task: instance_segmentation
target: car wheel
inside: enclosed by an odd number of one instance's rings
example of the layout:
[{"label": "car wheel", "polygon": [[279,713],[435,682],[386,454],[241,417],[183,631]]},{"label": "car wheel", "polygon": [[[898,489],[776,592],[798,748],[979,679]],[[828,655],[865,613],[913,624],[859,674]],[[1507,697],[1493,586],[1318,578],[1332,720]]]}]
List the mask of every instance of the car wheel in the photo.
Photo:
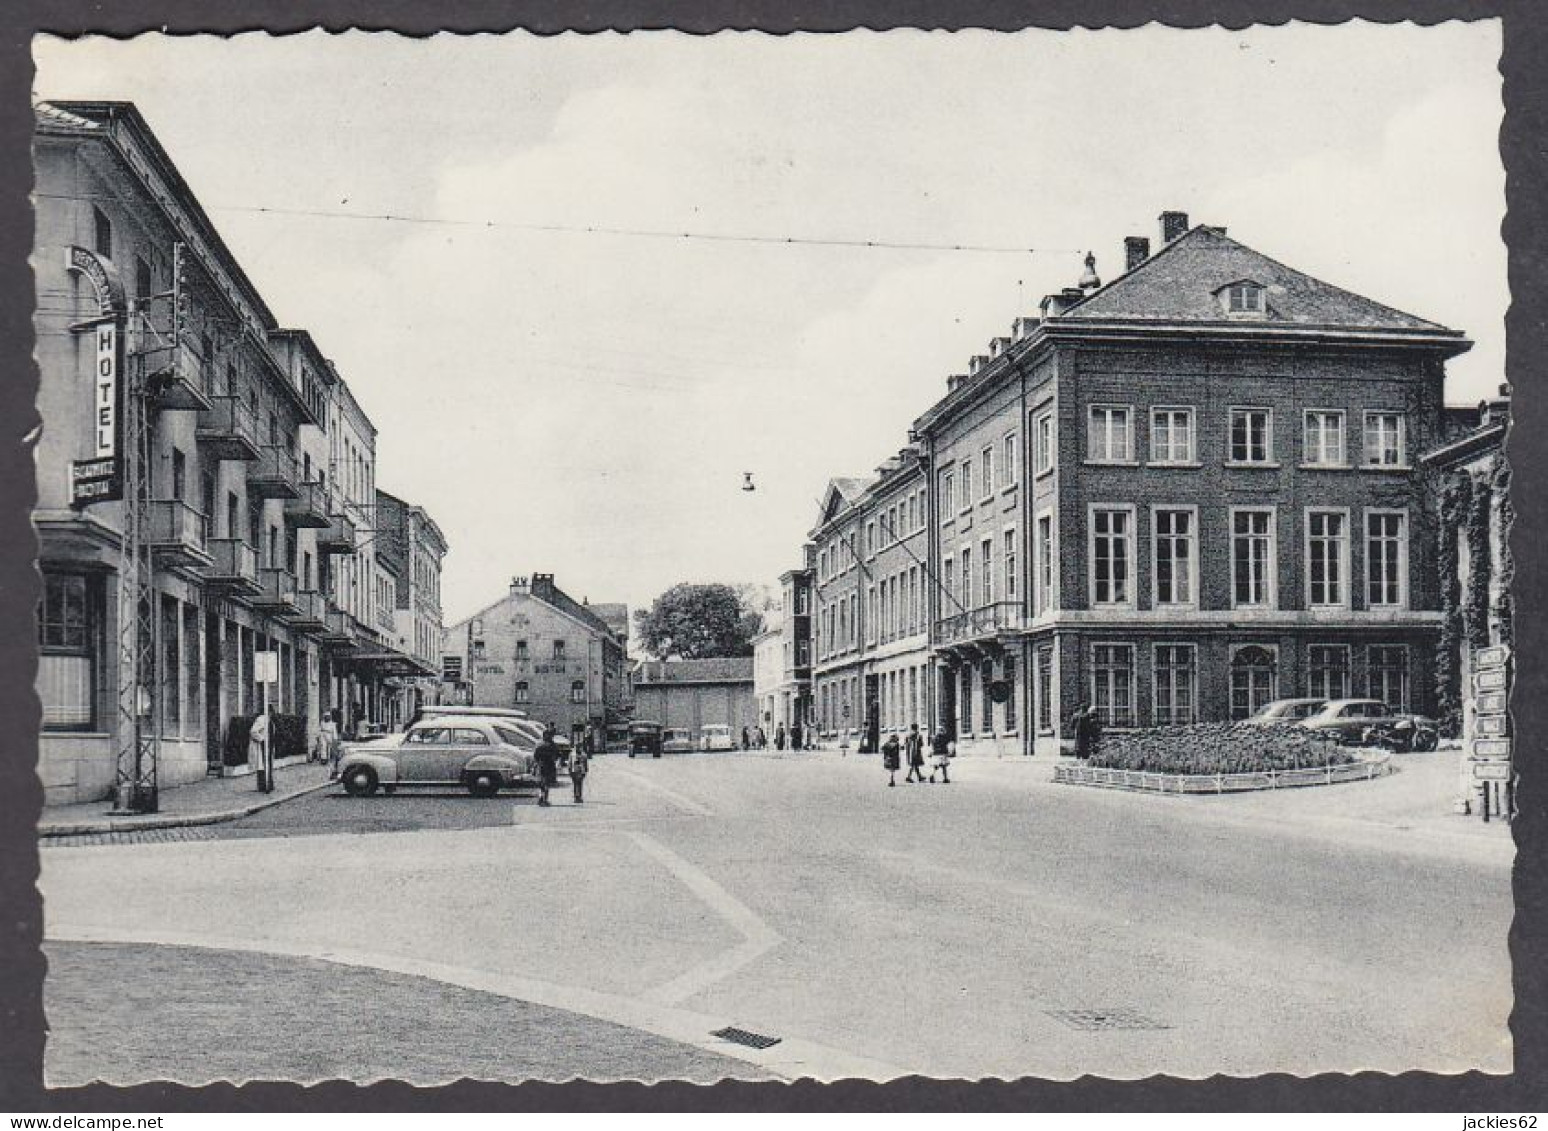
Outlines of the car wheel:
[{"label": "car wheel", "polygon": [[470,793],[476,797],[491,797],[498,793],[500,786],[500,779],[498,775],[489,771],[481,771],[469,775],[467,786]]},{"label": "car wheel", "polygon": [[375,771],[370,766],[354,766],[347,770],[343,777],[344,788],[350,795],[360,797],[373,795],[378,787],[378,779]]}]

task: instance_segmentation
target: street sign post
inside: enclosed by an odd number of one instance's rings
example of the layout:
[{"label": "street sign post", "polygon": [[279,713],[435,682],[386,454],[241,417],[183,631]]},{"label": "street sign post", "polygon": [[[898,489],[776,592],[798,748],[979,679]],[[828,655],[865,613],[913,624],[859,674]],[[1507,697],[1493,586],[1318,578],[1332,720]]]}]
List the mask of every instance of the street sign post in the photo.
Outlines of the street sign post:
[{"label": "street sign post", "polygon": [[1473,766],[1473,777],[1479,781],[1509,781],[1511,774],[1511,767],[1508,761],[1474,761]]}]

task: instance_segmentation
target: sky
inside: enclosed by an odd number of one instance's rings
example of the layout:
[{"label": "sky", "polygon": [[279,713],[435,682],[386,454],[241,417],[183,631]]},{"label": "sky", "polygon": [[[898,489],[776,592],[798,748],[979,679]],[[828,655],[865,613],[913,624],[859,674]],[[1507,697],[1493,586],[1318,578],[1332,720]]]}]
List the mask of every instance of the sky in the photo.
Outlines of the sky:
[{"label": "sky", "polygon": [[[378,427],[378,485],[427,508],[449,540],[442,595],[448,625],[500,597],[512,576],[549,571],[573,597],[643,606],[679,580],[769,584],[796,565],[829,477],[868,474],[904,443],[909,424],[945,393],[945,380],[1049,292],[1074,283],[1089,248],[1104,279],[1119,273],[1125,235],[1156,236],[1158,213],[1174,209],[1320,279],[1469,333],[1476,347],[1448,367],[1447,401],[1474,404],[1503,381],[1506,285],[1498,20],[1422,27],[1363,24],[1179,31],[1153,25],[1129,31],[677,35],[406,37],[361,33],[34,41],[37,97],[133,100],[282,324],[310,330]],[[762,241],[617,235],[619,230],[772,238]]]}]

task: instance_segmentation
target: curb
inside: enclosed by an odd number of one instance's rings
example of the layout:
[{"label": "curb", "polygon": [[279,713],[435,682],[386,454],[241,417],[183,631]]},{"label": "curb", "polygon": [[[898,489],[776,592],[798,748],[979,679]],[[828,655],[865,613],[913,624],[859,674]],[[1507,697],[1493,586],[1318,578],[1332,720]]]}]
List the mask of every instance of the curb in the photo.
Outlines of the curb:
[{"label": "curb", "polygon": [[179,827],[189,827],[222,823],[242,818],[326,788],[336,783],[330,779],[285,795],[233,809],[195,814],[142,818],[129,817],[118,820],[79,822],[68,824],[39,824],[37,834],[40,839],[79,835],[97,835],[113,833],[146,831]]}]

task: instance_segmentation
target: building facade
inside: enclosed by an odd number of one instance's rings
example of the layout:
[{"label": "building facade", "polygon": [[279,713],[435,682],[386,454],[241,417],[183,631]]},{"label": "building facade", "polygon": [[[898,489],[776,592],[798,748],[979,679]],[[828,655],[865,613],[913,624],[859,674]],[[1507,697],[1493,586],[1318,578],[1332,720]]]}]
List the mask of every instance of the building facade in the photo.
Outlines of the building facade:
[{"label": "building facade", "polygon": [[1441,620],[1434,566],[1435,513],[1414,459],[1441,437],[1444,361],[1470,347],[1463,335],[1309,278],[1177,213],[1164,213],[1160,251],[1131,236],[1124,274],[1102,287],[1090,256],[1081,284],[1044,299],[1040,318],[1020,320],[914,425],[932,466],[931,558],[941,579],[933,615],[938,723],[957,734],[961,753],[1012,743],[1025,753],[1063,750],[1074,709],[1089,702],[1109,728],[1243,717],[1276,696],[1371,696],[1420,711],[1432,706],[1434,647]]},{"label": "building facade", "polygon": [[[35,107],[37,332],[42,430],[36,453],[41,574],[37,691],[43,707],[40,770],[49,804],[117,797],[121,806],[154,807],[156,791],[212,774],[249,772],[246,730],[265,702],[275,715],[273,746],[280,762],[306,756],[323,711],[338,702],[323,676],[336,652],[354,648],[358,635],[343,619],[335,560],[358,551],[336,497],[338,474],[331,447],[336,406],[349,390],[306,332],[280,327],[138,111],[128,103],[40,103]],[[257,681],[272,655],[274,679]]]},{"label": "building facade", "polygon": [[443,698],[484,706],[515,707],[575,740],[589,733],[600,750],[608,738],[607,730],[627,724],[628,680],[626,644],[587,603],[577,602],[557,587],[552,573],[513,578],[507,596],[446,629],[441,646],[443,666],[462,672],[460,679],[448,683]]},{"label": "building facade", "polygon": [[771,738],[783,718],[780,712],[782,687],[784,683],[784,658],[786,641],[784,636],[781,610],[771,610],[765,617],[766,628],[752,639],[753,657],[753,693],[758,723]]},{"label": "building facade", "polygon": [[376,488],[377,560],[390,571],[394,581],[390,604],[393,617],[392,646],[412,662],[412,673],[390,677],[389,685],[395,692],[388,712],[390,725],[409,719],[423,706],[438,701],[440,686],[440,662],[443,634],[440,586],[442,563],[448,548],[444,535],[425,509]]},{"label": "building facade", "polygon": [[830,737],[852,730],[861,750],[875,751],[885,734],[906,732],[912,724],[929,729],[932,697],[928,643],[930,589],[934,583],[928,552],[928,484],[922,452],[912,445],[879,467],[874,476],[864,481],[842,480],[830,485],[818,526],[811,532],[815,628],[812,693],[819,734]]},{"label": "building facade", "polygon": [[779,627],[781,642],[780,653],[781,669],[774,709],[777,723],[783,723],[789,732],[799,725],[804,743],[815,726],[812,690],[812,636],[813,606],[811,557],[812,549],[809,543],[804,552],[808,564],[802,568],[787,571],[780,576],[781,598]]},{"label": "building facade", "polygon": [[[727,725],[738,743],[743,727],[751,731],[758,724],[758,709],[754,696],[754,659],[750,657],[693,660],[645,661],[635,666],[632,673],[635,718],[658,722],[665,727],[691,730],[696,738],[702,726]],[[770,742],[774,732],[765,726]]]}]

